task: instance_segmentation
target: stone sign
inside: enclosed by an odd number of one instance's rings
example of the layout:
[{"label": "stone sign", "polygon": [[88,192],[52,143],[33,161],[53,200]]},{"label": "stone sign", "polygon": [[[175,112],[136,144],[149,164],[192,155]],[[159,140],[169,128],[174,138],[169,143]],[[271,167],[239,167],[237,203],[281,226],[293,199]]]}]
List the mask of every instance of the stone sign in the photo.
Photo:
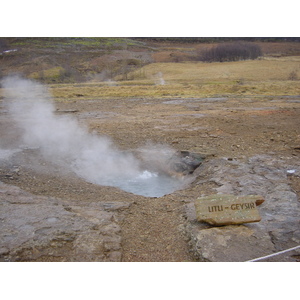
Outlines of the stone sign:
[{"label": "stone sign", "polygon": [[221,195],[217,194],[199,198],[195,200],[195,205],[197,220],[200,221],[206,222],[212,225],[221,225],[240,224],[254,222],[259,222],[261,219],[257,206],[263,203],[264,199],[260,196],[256,195],[239,196],[231,195]]}]

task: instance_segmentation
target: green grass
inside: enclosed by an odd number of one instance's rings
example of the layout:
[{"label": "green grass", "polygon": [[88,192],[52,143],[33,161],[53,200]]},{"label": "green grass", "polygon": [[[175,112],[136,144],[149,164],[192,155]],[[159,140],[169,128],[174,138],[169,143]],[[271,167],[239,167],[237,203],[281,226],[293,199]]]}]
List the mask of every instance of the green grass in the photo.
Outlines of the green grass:
[{"label": "green grass", "polygon": [[33,79],[39,79],[42,77],[48,80],[59,80],[60,76],[65,72],[64,68],[60,67],[52,67],[54,68],[47,69],[39,72],[35,72],[31,73],[29,77]]},{"label": "green grass", "polygon": [[128,46],[143,46],[143,43],[139,41],[126,38],[108,37],[87,37],[89,38],[81,37],[54,37],[50,38],[17,38],[9,44],[14,47],[20,46],[25,47],[48,48],[52,49],[62,47],[72,47],[76,46],[96,48],[102,48],[115,50],[116,49],[121,49]]}]

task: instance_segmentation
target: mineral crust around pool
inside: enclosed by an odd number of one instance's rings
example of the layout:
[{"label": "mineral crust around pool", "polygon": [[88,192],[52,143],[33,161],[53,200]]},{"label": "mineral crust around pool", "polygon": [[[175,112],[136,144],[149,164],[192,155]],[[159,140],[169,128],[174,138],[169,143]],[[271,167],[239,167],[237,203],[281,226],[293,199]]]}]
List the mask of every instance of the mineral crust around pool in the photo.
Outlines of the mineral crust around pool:
[{"label": "mineral crust around pool", "polygon": [[259,222],[261,219],[257,206],[263,203],[264,201],[263,197],[258,195],[237,196],[233,195],[221,195],[212,195],[204,197],[197,198],[195,201],[195,205],[197,220],[201,222],[205,222],[214,225],[231,225],[255,222]]}]

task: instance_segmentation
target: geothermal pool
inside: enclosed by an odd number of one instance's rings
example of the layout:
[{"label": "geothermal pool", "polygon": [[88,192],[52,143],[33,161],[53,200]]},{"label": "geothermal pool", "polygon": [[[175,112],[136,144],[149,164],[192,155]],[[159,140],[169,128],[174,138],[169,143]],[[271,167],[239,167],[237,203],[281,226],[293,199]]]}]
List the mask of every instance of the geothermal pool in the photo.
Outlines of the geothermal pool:
[{"label": "geothermal pool", "polygon": [[174,192],[184,187],[185,182],[183,180],[163,174],[152,172],[146,170],[136,176],[131,178],[113,177],[115,178],[104,178],[97,181],[93,183],[106,186],[112,186],[117,187],[127,192],[146,197],[161,197]]}]

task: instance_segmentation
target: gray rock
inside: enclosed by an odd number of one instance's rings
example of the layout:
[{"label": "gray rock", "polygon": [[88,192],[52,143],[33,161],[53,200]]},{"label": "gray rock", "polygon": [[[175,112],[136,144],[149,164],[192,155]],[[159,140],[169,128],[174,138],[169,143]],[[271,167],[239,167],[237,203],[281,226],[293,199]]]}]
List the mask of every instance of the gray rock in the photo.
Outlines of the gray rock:
[{"label": "gray rock", "polygon": [[36,196],[24,191],[17,187],[0,183],[0,219],[1,223],[0,240],[0,261],[120,261],[122,256],[121,241],[121,229],[116,220],[120,219],[121,210],[129,207],[131,203],[104,203],[88,202],[84,204],[67,201],[50,197]]},{"label": "gray rock", "polygon": [[[242,262],[269,254],[273,252],[275,248],[268,233],[256,232],[252,229],[242,225],[237,226],[229,225],[230,226],[219,227],[202,230],[199,230],[193,240],[193,246],[200,255],[201,252],[201,261],[222,262]],[[264,246],[261,247],[262,242]]]},{"label": "gray rock", "polygon": [[[191,205],[187,205],[187,216],[188,224],[185,229],[190,236],[194,252],[204,261],[241,261],[255,258],[294,247],[300,244],[300,203],[297,194],[292,189],[289,183],[287,170],[293,169],[297,175],[300,168],[300,163],[297,157],[282,157],[278,158],[270,155],[257,155],[248,159],[242,157],[240,160],[214,159],[204,163],[194,172],[198,175],[195,184],[205,184],[209,182],[215,183],[215,190],[218,194],[231,193],[238,196],[256,194],[261,195],[266,201],[259,207],[261,222],[248,224],[244,227],[239,225],[234,225],[217,228],[206,226],[197,221]],[[285,257],[279,256],[277,261],[296,261],[295,256],[288,252]],[[240,250],[248,255],[239,256]]]}]

